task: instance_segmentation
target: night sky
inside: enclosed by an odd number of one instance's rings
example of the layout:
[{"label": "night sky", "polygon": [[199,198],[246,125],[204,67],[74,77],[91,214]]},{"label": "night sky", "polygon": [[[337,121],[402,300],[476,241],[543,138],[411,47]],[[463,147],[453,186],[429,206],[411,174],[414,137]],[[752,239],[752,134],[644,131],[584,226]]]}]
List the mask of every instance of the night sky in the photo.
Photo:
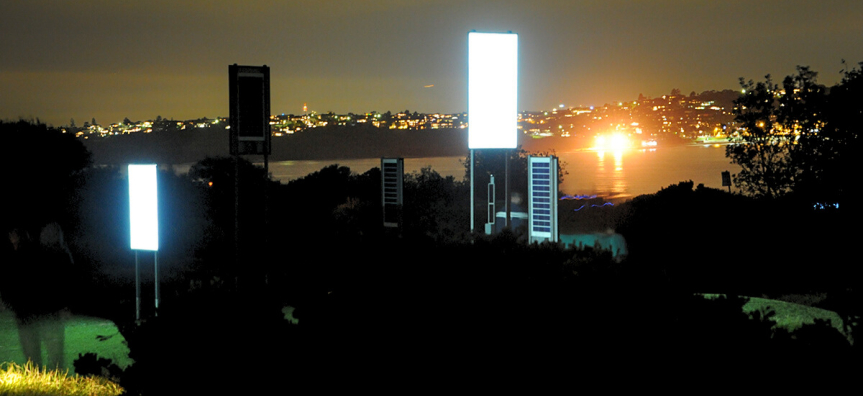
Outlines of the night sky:
[{"label": "night sky", "polygon": [[636,99],[639,93],[656,98],[677,87],[683,92],[738,88],[738,78],[761,80],[768,72],[778,82],[798,65],[808,65],[819,73],[819,82],[830,85],[839,81],[842,58],[854,66],[863,59],[863,1],[808,1],[786,0],[734,1],[450,1],[446,0],[380,1],[95,1],[0,0],[0,119],[35,118],[56,126],[68,124],[73,117],[79,125],[94,118],[103,125],[128,117],[133,120],[154,119],[158,115],[180,119],[228,116],[228,64],[267,65],[271,68],[272,113],[301,113],[304,102],[313,111],[338,113],[380,111],[459,112],[467,110],[467,32],[518,32],[520,56],[519,110],[540,110],[563,104],[567,106],[592,105]]}]

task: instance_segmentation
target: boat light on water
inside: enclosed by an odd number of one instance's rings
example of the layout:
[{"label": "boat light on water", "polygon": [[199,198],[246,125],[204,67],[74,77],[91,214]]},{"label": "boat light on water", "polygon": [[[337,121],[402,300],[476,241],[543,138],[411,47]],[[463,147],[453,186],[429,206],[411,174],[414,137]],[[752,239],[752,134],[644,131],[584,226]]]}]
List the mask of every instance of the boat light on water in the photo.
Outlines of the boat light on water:
[{"label": "boat light on water", "polygon": [[630,147],[631,143],[629,137],[621,133],[614,133],[609,136],[602,135],[598,135],[595,140],[594,150],[604,150],[621,151]]}]

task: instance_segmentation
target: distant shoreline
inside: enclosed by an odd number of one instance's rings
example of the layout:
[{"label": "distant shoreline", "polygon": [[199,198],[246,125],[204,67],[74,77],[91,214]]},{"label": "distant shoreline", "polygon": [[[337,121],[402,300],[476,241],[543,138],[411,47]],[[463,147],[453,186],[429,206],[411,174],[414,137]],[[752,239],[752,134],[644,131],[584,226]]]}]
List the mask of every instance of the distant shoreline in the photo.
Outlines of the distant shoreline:
[{"label": "distant shoreline", "polygon": [[[362,127],[328,127],[314,129],[290,135],[272,138],[272,152],[268,161],[332,161],[387,157],[415,158],[467,156],[469,152],[467,145],[467,129],[395,130]],[[119,165],[136,162],[146,162],[162,164],[179,164],[194,163],[208,157],[229,156],[228,133],[222,130],[216,131],[204,129],[190,131],[143,133],[106,137],[97,137],[81,140],[93,155],[93,163],[101,165]],[[524,149],[531,152],[547,152],[564,150],[577,144],[574,138],[555,138],[533,139],[520,136],[519,143],[524,145]],[[253,162],[263,162],[263,156],[243,156]]]},{"label": "distant shoreline", "polygon": [[[272,153],[269,157],[270,161],[310,160],[319,161],[384,157],[396,157],[415,158],[466,155],[467,131],[454,129],[440,130],[379,130],[375,128],[342,128],[319,128],[290,135],[272,138]],[[104,138],[91,138],[82,141],[93,155],[93,163],[104,165],[114,165],[135,162],[153,162],[163,164],[193,163],[208,157],[230,156],[228,134],[224,131],[201,130],[113,136]],[[244,156],[255,163],[264,156]]]}]

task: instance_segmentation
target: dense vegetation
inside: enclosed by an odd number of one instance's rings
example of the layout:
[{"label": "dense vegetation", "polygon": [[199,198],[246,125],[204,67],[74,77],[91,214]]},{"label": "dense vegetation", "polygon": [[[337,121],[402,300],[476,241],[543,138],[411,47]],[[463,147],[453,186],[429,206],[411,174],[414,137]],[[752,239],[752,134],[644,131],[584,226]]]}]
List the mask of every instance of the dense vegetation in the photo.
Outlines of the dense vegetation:
[{"label": "dense vegetation", "polygon": [[[508,370],[533,362],[548,354],[641,356],[650,353],[696,358],[730,352],[771,360],[791,354],[856,356],[844,337],[822,321],[791,334],[773,327],[769,312],[747,315],[741,310],[746,298],[707,300],[693,293],[773,297],[827,295],[817,305],[838,311],[847,322],[860,312],[856,302],[859,274],[844,258],[851,235],[810,233],[806,244],[788,242],[790,236],[844,225],[839,212],[796,207],[794,202],[768,202],[684,182],[622,204],[569,213],[566,220],[591,231],[613,228],[626,237],[630,253],[622,262],[601,251],[568,249],[557,244],[527,245],[520,229],[487,238],[467,233],[468,184],[426,169],[405,177],[404,225],[401,234],[381,228],[378,168],[359,175],[335,164],[288,184],[265,182],[262,170],[240,160],[240,259],[233,255],[233,158],[212,158],[199,162],[186,177],[160,173],[166,198],[182,215],[164,213],[163,310],[139,326],[132,322],[131,253],[122,249],[113,259],[94,263],[82,289],[97,293],[86,307],[119,322],[137,364],[118,375],[124,388],[152,393],[176,390],[180,383],[192,390],[230,386],[220,374],[235,364],[255,366],[258,378],[274,378],[284,371],[312,374],[324,371],[373,374],[380,370],[403,374],[421,368],[431,371],[442,358],[454,369]],[[82,211],[104,211],[105,227],[88,226],[80,240],[108,238],[126,247],[122,230],[109,219],[123,219],[123,204],[105,205],[105,196],[122,197],[126,185],[117,170],[88,170],[88,188],[99,186],[112,194],[83,194]],[[300,326],[288,325],[281,311],[285,305],[295,306]],[[109,256],[90,240],[86,261]],[[750,224],[751,234],[735,237],[742,224]],[[269,386],[268,379],[235,386]],[[703,208],[722,208],[724,214],[705,213]]]},{"label": "dense vegetation", "polygon": [[[774,326],[770,312],[743,313],[746,296],[802,300],[838,312],[853,338],[860,315],[860,270],[851,261],[859,216],[848,200],[856,192],[845,183],[827,183],[822,186],[840,186],[841,207],[813,207],[813,201],[832,197],[806,188],[825,168],[803,176],[780,196],[731,194],[684,181],[619,205],[592,205],[592,210],[574,211],[575,201],[561,202],[562,227],[577,233],[613,230],[625,237],[629,254],[621,260],[602,250],[576,250],[556,244],[528,244],[521,228],[486,237],[469,233],[469,183],[426,169],[405,176],[403,228],[396,230],[382,228],[379,168],[358,175],[336,163],[288,184],[270,181],[263,170],[244,160],[220,157],[201,159],[186,176],[160,171],[162,306],[156,317],[149,307],[143,323],[134,323],[133,255],[128,249],[128,196],[123,168],[88,168],[89,154],[79,144],[38,123],[0,123],[24,145],[39,145],[73,157],[56,168],[29,170],[19,152],[9,165],[19,169],[5,207],[3,225],[7,228],[20,222],[60,221],[68,233],[78,272],[73,310],[114,319],[127,339],[135,364],[123,371],[105,361],[84,356],[76,367],[80,372],[109,373],[132,393],[156,394],[236,388],[246,393],[267,389],[287,371],[302,382],[322,373],[366,375],[371,380],[441,373],[519,372],[544,366],[544,362],[607,356],[666,356],[685,362],[719,355],[756,356],[759,362],[778,362],[789,356],[817,356],[821,366],[860,356],[860,347],[822,321],[790,333]],[[841,150],[841,162],[857,152],[855,134]],[[299,326],[284,320],[283,307],[293,306]],[[489,159],[476,165],[483,174],[494,173]],[[145,293],[152,293],[152,274],[145,270]],[[709,300],[697,293],[721,293],[732,297]],[[836,165],[830,158],[806,163]],[[41,179],[35,194],[25,189]],[[513,172],[523,172],[520,155]]]}]

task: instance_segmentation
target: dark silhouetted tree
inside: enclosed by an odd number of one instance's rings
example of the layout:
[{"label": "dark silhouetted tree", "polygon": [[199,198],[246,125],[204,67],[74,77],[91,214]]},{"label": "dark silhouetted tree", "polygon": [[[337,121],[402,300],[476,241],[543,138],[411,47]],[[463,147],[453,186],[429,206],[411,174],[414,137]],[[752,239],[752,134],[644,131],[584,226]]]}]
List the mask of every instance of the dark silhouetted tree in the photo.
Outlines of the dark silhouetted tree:
[{"label": "dark silhouetted tree", "polygon": [[863,168],[863,140],[860,133],[863,122],[863,61],[859,67],[845,71],[842,81],[838,85],[831,87],[826,98],[822,98],[818,91],[812,92],[802,91],[811,96],[816,96],[818,106],[806,106],[799,109],[799,113],[804,113],[808,118],[804,120],[813,129],[820,129],[817,134],[805,134],[800,137],[800,146],[805,149],[795,153],[795,160],[802,164],[794,190],[804,195],[807,200],[832,204],[837,203],[845,210],[854,210],[860,196],[860,186],[856,173]]},{"label": "dark silhouetted tree", "polygon": [[37,224],[51,220],[63,222],[72,220],[76,197],[76,190],[81,181],[81,172],[91,164],[91,154],[73,134],[65,133],[36,121],[20,120],[16,122],[0,121],[0,138],[3,142],[4,149],[0,161],[3,168],[8,170],[2,197],[3,217],[2,222],[7,225],[11,223],[20,224],[24,223]]},{"label": "dark silhouetted tree", "polygon": [[829,89],[817,83],[817,73],[804,66],[797,66],[797,74],[785,77],[781,87],[773,83],[768,74],[764,82],[740,81],[744,94],[735,101],[735,119],[741,127],[741,144],[729,145],[725,155],[742,168],[735,178],[735,183],[743,192],[753,196],[776,198],[792,193],[808,202],[849,203],[848,197],[857,196],[850,191],[858,188],[851,172],[860,167],[861,149],[859,127],[863,114],[863,80],[860,69],[847,70],[841,83]]},{"label": "dark silhouetted tree", "polygon": [[792,162],[791,153],[793,149],[793,134],[783,128],[789,119],[787,113],[780,122],[779,86],[774,83],[768,74],[764,82],[744,81],[742,77],[739,82],[745,93],[735,102],[734,115],[742,130],[740,131],[741,143],[727,146],[726,155],[734,163],[741,167],[741,171],[734,175],[734,182],[744,193],[758,197],[777,198],[790,192],[797,172]]},{"label": "dark silhouetted tree", "polygon": [[457,181],[451,176],[444,177],[429,167],[424,167],[419,172],[415,172],[405,175],[404,191],[405,199],[404,223],[408,233],[423,235],[439,240],[451,240],[469,230],[469,184],[462,181]]},{"label": "dark silhouetted tree", "polygon": [[[270,189],[274,188],[278,183],[270,181],[266,176],[264,169],[242,158],[237,159],[238,163],[231,157],[211,157],[200,161],[191,167],[188,176],[191,180],[199,183],[200,188],[206,189],[205,200],[213,226],[208,232],[207,244],[209,248],[201,250],[206,254],[201,259],[213,268],[218,268],[231,271],[256,270],[263,266],[262,262],[266,253],[264,247],[267,236],[266,220],[267,206],[265,183],[270,183]],[[237,246],[239,250],[238,262],[234,262],[235,230],[238,237]],[[235,171],[239,169],[239,184],[235,194]],[[235,202],[238,202],[239,218],[235,218]],[[234,267],[235,263],[240,263],[240,267]],[[238,230],[234,224],[239,224]]]}]

